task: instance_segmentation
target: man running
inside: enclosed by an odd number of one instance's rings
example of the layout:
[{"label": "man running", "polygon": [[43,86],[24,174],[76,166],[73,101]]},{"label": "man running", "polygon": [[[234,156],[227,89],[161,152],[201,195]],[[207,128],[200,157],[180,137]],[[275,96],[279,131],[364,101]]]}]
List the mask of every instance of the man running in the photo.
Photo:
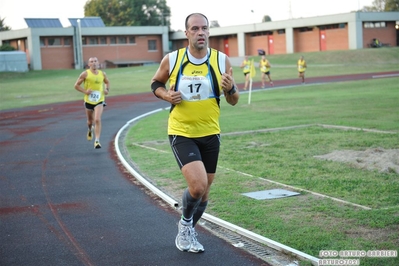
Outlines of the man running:
[{"label": "man running", "polygon": [[[105,95],[108,95],[110,88],[110,83],[108,78],[105,72],[98,69],[99,63],[97,57],[91,57],[88,61],[89,68],[81,73],[75,84],[74,88],[78,91],[84,94],[84,104],[86,111],[88,129],[87,136],[87,140],[91,141],[93,137],[93,126],[94,128],[94,134],[95,138],[94,147],[96,149],[101,149],[100,139],[101,131],[102,127],[101,118],[103,112],[103,108],[105,104]],[[80,87],[83,82],[84,84],[84,88]]]}]

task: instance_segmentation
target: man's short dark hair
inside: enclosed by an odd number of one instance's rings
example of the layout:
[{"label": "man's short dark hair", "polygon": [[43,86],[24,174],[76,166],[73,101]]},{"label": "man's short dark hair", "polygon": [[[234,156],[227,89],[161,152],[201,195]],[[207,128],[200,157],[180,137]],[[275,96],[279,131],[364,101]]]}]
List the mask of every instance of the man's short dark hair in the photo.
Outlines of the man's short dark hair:
[{"label": "man's short dark hair", "polygon": [[185,27],[187,31],[188,29],[188,21],[191,16],[196,15],[200,15],[202,16],[206,19],[208,26],[209,24],[208,18],[203,14],[201,13],[193,13],[189,15],[186,17],[185,23]]}]

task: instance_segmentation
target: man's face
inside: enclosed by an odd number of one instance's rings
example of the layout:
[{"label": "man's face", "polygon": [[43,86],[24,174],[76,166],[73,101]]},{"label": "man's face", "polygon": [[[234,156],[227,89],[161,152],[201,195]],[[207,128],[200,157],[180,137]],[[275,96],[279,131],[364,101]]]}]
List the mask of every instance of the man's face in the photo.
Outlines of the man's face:
[{"label": "man's face", "polygon": [[185,31],[186,35],[186,36],[191,44],[192,45],[199,50],[206,48],[207,48],[208,44],[209,33],[209,29],[207,21],[203,16],[199,15],[194,15],[189,18],[187,25],[188,24],[189,25],[188,29]]},{"label": "man's face", "polygon": [[94,57],[95,58],[90,58],[88,64],[91,69],[97,69],[98,67],[98,59]]}]

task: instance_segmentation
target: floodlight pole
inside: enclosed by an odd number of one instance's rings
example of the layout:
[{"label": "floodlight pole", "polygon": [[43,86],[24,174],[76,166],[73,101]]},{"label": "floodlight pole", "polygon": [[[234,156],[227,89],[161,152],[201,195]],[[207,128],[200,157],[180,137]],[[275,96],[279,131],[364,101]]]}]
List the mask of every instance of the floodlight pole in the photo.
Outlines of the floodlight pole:
[{"label": "floodlight pole", "polygon": [[77,52],[77,68],[79,69],[83,69],[84,66],[83,61],[83,54],[82,39],[81,26],[81,22],[79,18],[77,21],[78,29],[78,31],[77,42],[76,42],[78,47]]}]

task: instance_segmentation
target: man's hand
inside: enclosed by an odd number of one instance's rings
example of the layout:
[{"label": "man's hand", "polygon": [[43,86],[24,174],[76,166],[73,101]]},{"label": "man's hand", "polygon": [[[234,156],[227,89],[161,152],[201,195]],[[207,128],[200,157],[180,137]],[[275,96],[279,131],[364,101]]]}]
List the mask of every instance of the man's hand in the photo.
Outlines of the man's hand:
[{"label": "man's hand", "polygon": [[223,90],[223,91],[227,92],[231,90],[234,84],[233,74],[233,70],[231,66],[227,73],[224,73],[221,78],[221,86]]},{"label": "man's hand", "polygon": [[180,91],[176,91],[174,90],[175,86],[176,85],[172,85],[168,91],[167,92],[163,99],[169,102],[174,105],[181,103],[182,100]]}]

